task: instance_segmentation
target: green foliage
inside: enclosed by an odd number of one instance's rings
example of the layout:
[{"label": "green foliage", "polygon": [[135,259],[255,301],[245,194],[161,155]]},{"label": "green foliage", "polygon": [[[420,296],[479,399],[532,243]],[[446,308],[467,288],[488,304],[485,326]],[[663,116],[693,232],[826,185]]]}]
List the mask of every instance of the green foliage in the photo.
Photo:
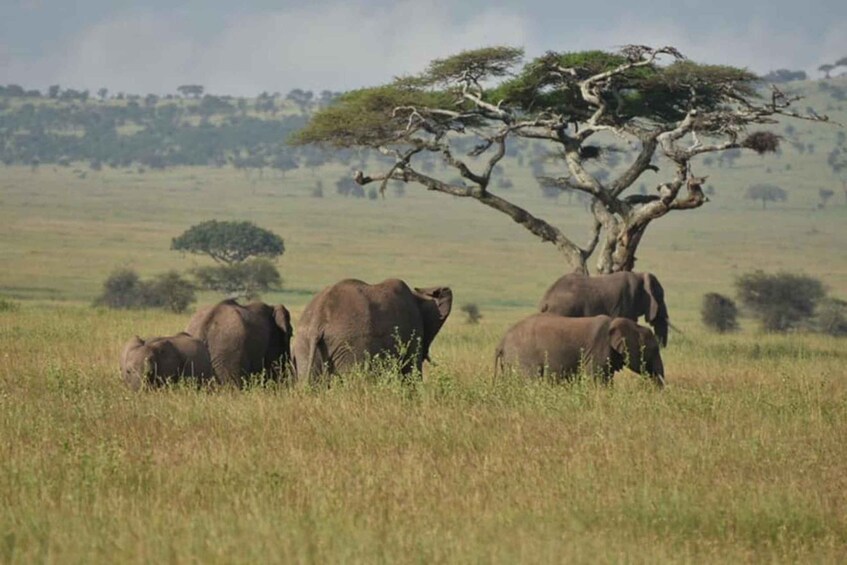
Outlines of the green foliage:
[{"label": "green foliage", "polygon": [[788,273],[767,274],[760,270],[740,276],[735,283],[739,300],[753,315],[759,319],[765,331],[785,331],[799,327],[814,315],[816,306],[825,295],[823,284],[817,279],[803,275]]},{"label": "green foliage", "polygon": [[708,293],[703,296],[701,311],[701,320],[706,327],[719,333],[724,333],[737,330],[738,328],[737,316],[738,312],[734,301],[728,297],[717,293]]},{"label": "green foliage", "polygon": [[520,62],[523,56],[523,49],[504,46],[496,46],[464,51],[456,55],[442,59],[433,60],[420,78],[422,82],[431,84],[440,83],[448,84],[458,82],[466,77],[476,81],[483,81],[491,78],[506,76],[512,68]]},{"label": "green foliage", "polygon": [[245,262],[215,266],[199,267],[192,271],[200,287],[218,292],[222,292],[232,296],[244,296],[249,299],[255,298],[262,292],[281,288],[282,280],[277,269],[270,261],[263,259],[253,259]]},{"label": "green foliage", "polygon": [[163,274],[157,275],[149,285],[146,294],[153,299],[153,305],[177,313],[185,312],[196,300],[194,285],[180,276],[176,271],[171,270]]},{"label": "green foliage", "polygon": [[[318,111],[306,127],[293,137],[296,144],[324,143],[341,147],[385,145],[401,141],[409,123],[408,112],[394,109],[414,106],[417,110],[437,108],[454,111],[465,108],[457,89],[464,80],[490,81],[507,76],[522,60],[522,50],[508,47],[492,47],[462,52],[452,57],[434,60],[421,75],[398,79],[391,84],[359,90],[343,95],[331,105]],[[604,119],[611,124],[620,125],[634,119],[645,119],[665,123],[681,120],[692,105],[706,112],[737,101],[739,97],[755,97],[756,75],[745,70],[723,65],[703,65],[682,59],[666,66],[652,64],[630,69],[607,83],[601,83],[600,96],[608,103],[609,111]],[[574,81],[617,68],[630,61],[624,54],[599,51],[585,51],[573,53],[548,53],[524,65],[514,77],[490,86],[484,96],[488,102],[507,106],[526,114],[562,114],[576,121],[585,121],[594,111],[582,97]],[[428,113],[427,120],[449,122],[451,117]],[[715,126],[704,121],[702,129],[706,131]],[[573,75],[560,71],[563,67],[571,70]],[[438,84],[443,90],[432,89]]]},{"label": "green foliage", "polygon": [[[293,144],[298,145],[313,143],[327,144],[337,147],[348,147],[363,146],[372,147],[400,142],[408,125],[408,112],[394,112],[397,107],[414,107],[422,110],[428,108],[448,108],[456,110],[455,96],[445,91],[423,89],[401,79],[393,84],[351,91],[335,99],[331,105],[318,111],[304,128],[290,138]],[[444,117],[440,117],[443,122],[448,120]]]},{"label": "green foliage", "polygon": [[177,272],[173,271],[157,276],[151,281],[142,281],[136,272],[130,269],[118,269],[107,278],[103,285],[103,292],[94,302],[95,306],[103,306],[113,309],[135,309],[156,308],[169,310],[176,313],[184,312],[196,299],[193,285],[181,277]]},{"label": "green foliage", "polygon": [[273,258],[284,254],[284,242],[279,236],[270,231],[259,227],[248,221],[239,222],[210,220],[191,227],[180,236],[172,240],[171,249],[198,254],[205,254],[217,261],[229,264],[242,262],[251,257],[262,257]]}]

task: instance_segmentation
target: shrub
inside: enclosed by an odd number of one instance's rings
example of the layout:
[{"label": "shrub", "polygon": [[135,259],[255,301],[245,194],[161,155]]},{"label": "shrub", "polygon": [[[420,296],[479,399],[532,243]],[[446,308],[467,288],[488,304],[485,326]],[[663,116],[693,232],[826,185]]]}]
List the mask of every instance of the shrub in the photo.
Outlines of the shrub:
[{"label": "shrub", "polygon": [[465,313],[467,317],[467,323],[472,324],[478,324],[480,319],[482,318],[479,307],[474,303],[468,303],[461,306],[461,311]]},{"label": "shrub", "polygon": [[143,284],[146,288],[144,294],[146,295],[147,305],[151,307],[165,308],[175,313],[185,312],[196,300],[194,285],[182,277],[175,271],[170,271],[164,274],[159,275],[150,283]]},{"label": "shrub", "polygon": [[10,312],[17,311],[19,307],[17,303],[11,300],[1,297],[0,298],[0,312]]},{"label": "shrub", "polygon": [[703,296],[701,311],[701,319],[704,325],[710,329],[722,333],[738,330],[737,316],[738,312],[735,302],[728,297],[717,293],[708,293]]},{"label": "shrub", "polygon": [[761,271],[741,275],[735,282],[739,300],[756,317],[760,320],[763,329],[767,331],[784,331],[798,327],[813,316],[817,304],[825,295],[823,284],[817,279],[803,275],[787,273],[767,274]]},{"label": "shrub", "polygon": [[821,301],[818,307],[815,326],[818,331],[834,336],[847,336],[847,301],[832,298],[828,298]]},{"label": "shrub", "polygon": [[141,297],[142,291],[140,278],[136,272],[130,269],[119,269],[114,271],[106,280],[103,285],[103,293],[95,300],[94,305],[103,306],[114,309],[129,309],[141,307]]},{"label": "shrub", "polygon": [[130,269],[120,269],[113,272],[105,281],[103,287],[103,293],[93,302],[97,306],[103,306],[114,309],[131,309],[160,308],[170,310],[176,313],[184,312],[196,299],[193,285],[174,271],[159,275],[151,281],[142,281],[136,272]]}]

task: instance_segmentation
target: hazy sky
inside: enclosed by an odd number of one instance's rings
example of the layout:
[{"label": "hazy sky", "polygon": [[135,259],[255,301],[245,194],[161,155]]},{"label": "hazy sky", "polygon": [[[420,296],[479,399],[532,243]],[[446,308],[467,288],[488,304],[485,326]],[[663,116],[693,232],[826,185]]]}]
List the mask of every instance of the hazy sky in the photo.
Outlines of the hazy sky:
[{"label": "hazy sky", "polygon": [[64,87],[96,89],[104,85],[112,91],[170,93],[180,84],[197,83],[218,94],[254,95],[262,91],[286,92],[293,88],[341,90],[388,81],[395,75],[420,71],[430,59],[469,48],[495,44],[522,45],[530,56],[549,50],[612,49],[626,43],[675,46],[696,61],[735,64],[761,73],[777,68],[803,69],[811,73],[822,63],[847,56],[847,0],[778,0],[750,2],[746,0],[685,0],[573,2],[562,0],[453,0],[449,1],[315,0],[308,2],[257,0],[149,0],[125,3],[118,0],[0,0],[0,84],[15,83],[42,89],[56,82]]}]

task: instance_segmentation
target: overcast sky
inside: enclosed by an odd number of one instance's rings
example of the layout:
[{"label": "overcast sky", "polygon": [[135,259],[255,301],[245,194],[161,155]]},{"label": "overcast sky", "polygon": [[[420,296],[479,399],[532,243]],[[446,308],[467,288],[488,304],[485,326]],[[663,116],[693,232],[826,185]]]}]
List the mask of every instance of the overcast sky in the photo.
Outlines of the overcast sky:
[{"label": "overcast sky", "polygon": [[15,83],[44,90],[50,84],[93,91],[104,86],[111,91],[169,93],[183,83],[198,83],[217,94],[254,95],[262,91],[285,93],[293,88],[342,90],[385,82],[394,76],[422,70],[430,59],[470,48],[496,44],[523,46],[530,57],[551,50],[611,49],[627,43],[676,46],[695,61],[738,65],[762,73],[778,68],[802,69],[812,73],[820,64],[847,56],[847,0],[778,0],[750,2],[746,0],[685,0],[570,2],[563,0],[430,0],[404,1],[372,0],[313,0],[309,2],[282,0],[147,0],[138,3],[115,0],[0,0],[0,84]]}]

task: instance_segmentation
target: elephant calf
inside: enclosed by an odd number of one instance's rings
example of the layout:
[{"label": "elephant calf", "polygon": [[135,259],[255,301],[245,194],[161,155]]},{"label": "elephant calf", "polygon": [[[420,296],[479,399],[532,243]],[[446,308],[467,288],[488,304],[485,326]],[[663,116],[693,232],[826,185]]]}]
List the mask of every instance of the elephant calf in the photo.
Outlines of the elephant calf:
[{"label": "elephant calf", "polygon": [[412,289],[401,280],[391,279],[372,285],[359,280],[347,279],[323,290],[306,307],[298,323],[298,332],[294,339],[293,356],[297,378],[309,382],[318,375],[340,373],[369,358],[381,354],[400,356],[401,370],[406,375],[414,369],[421,370],[423,361],[429,358],[429,348],[451,311],[453,294],[449,287],[418,288]]},{"label": "elephant calf", "polygon": [[497,348],[495,358],[495,371],[510,366],[529,376],[550,376],[560,379],[565,379],[582,370],[599,377],[605,382],[610,382],[614,373],[625,366],[640,374],[649,375],[659,387],[664,386],[664,368],[656,338],[650,330],[626,318],[613,318],[604,315],[592,317],[570,318],[548,313],[540,313],[528,317],[514,325],[508,330]]},{"label": "elephant calf", "polygon": [[213,374],[211,359],[206,345],[201,341],[185,333],[181,333],[173,336],[159,337],[144,340],[137,336],[128,341],[123,350],[121,357],[121,373],[126,384],[133,390],[138,390],[144,386],[156,387],[186,377],[194,377],[201,383],[210,380]]}]

